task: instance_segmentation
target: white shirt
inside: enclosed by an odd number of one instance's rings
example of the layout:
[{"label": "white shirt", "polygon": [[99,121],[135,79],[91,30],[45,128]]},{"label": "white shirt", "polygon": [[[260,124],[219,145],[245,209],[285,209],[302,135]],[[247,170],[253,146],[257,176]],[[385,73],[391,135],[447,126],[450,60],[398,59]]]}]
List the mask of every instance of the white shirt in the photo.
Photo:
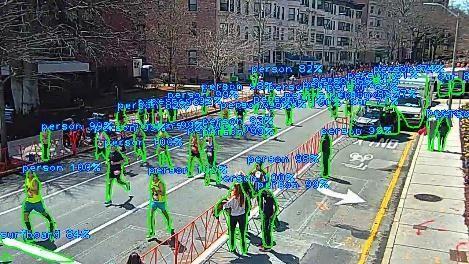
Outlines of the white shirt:
[{"label": "white shirt", "polygon": [[223,207],[223,209],[231,208],[231,216],[239,216],[244,214],[245,212],[245,208],[243,204],[243,207],[241,207],[238,201],[239,200],[234,197],[232,197]]}]

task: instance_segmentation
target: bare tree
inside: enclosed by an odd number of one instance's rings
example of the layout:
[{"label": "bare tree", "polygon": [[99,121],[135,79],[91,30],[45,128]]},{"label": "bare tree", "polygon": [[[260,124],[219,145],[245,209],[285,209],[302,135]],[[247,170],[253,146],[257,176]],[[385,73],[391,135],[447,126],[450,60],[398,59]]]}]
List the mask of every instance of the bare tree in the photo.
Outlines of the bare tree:
[{"label": "bare tree", "polygon": [[[199,66],[210,69],[213,75],[214,84],[216,84],[220,81],[222,74],[226,71],[228,67],[233,66],[240,62],[245,60],[251,54],[252,48],[252,42],[250,42],[241,38],[237,30],[234,30],[234,26],[229,27],[219,28],[212,30],[204,30],[198,35],[197,44],[197,49],[200,55],[198,62]],[[222,23],[228,25],[232,23]]]},{"label": "bare tree", "polygon": [[147,41],[150,42],[153,49],[148,52],[156,60],[158,65],[162,65],[167,70],[168,76],[168,83],[171,83],[173,79],[173,75],[175,76],[174,81],[176,81],[177,72],[178,70],[177,65],[186,64],[182,62],[183,54],[186,50],[188,46],[188,39],[190,38],[191,30],[191,26],[188,18],[190,14],[187,10],[187,1],[177,0],[159,1],[155,0],[156,6],[153,13],[148,16],[147,25]]},{"label": "bare tree", "polygon": [[[4,84],[10,80],[18,83],[24,79],[18,89],[30,91],[36,106],[39,102],[37,85],[29,85],[40,77],[33,65],[40,60],[58,60],[82,58],[91,58],[98,60],[105,56],[112,57],[119,56],[133,52],[130,44],[135,38],[133,24],[131,18],[134,13],[134,8],[139,8],[137,1],[123,0],[103,0],[98,2],[89,0],[82,0],[66,1],[62,0],[52,1],[0,0],[0,62],[0,66],[8,66],[10,73],[0,81],[0,127],[1,147],[6,150],[7,145],[7,136],[4,115],[5,108],[4,91]],[[116,30],[107,18],[118,16],[122,19],[128,19],[128,25]],[[7,153],[1,152],[0,160],[7,160],[2,156]],[[22,108],[23,113],[30,110]]]}]

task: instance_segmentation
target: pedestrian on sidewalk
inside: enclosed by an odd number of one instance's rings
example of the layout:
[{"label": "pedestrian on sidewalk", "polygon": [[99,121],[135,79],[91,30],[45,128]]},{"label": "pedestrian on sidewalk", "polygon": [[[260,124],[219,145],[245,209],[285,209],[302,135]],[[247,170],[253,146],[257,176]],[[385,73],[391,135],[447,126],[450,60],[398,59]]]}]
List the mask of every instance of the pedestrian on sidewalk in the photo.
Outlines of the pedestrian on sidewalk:
[{"label": "pedestrian on sidewalk", "polygon": [[107,163],[106,185],[105,202],[106,205],[112,204],[112,193],[113,189],[112,186],[115,179],[119,185],[124,188],[125,192],[130,192],[131,187],[130,182],[125,179],[124,171],[125,167],[128,163],[128,159],[117,147],[113,146],[111,148],[112,153],[106,163]]},{"label": "pedestrian on sidewalk", "polygon": [[321,170],[322,172],[322,178],[328,179],[330,175],[330,162],[331,148],[332,146],[331,141],[331,136],[327,134],[323,134],[321,138],[321,145],[320,149],[322,164]]},{"label": "pedestrian on sidewalk", "polygon": [[444,151],[446,144],[446,140],[449,132],[452,126],[452,124],[450,118],[446,118],[443,118],[438,121],[437,130],[438,144],[439,142],[438,149],[439,152]]},{"label": "pedestrian on sidewalk", "polygon": [[[42,194],[42,185],[36,173],[27,170],[25,177],[24,189],[25,189],[26,196],[24,200],[22,208],[23,212],[23,222],[28,232],[26,235],[25,241],[31,241],[32,227],[30,221],[30,213],[33,211],[40,213],[44,218],[48,220],[49,224],[49,228],[50,234],[53,234],[56,226],[55,222],[47,211],[44,205]],[[51,235],[48,237],[52,239],[54,237]]]},{"label": "pedestrian on sidewalk", "polygon": [[248,249],[247,236],[248,222],[248,218],[250,210],[250,200],[244,192],[243,189],[239,183],[234,183],[233,187],[230,194],[226,197],[222,198],[217,204],[215,208],[215,215],[217,218],[222,210],[228,211],[226,213],[227,217],[228,233],[229,236],[228,245],[230,252],[236,252],[236,233],[237,225],[240,233],[240,248],[241,254],[246,255]]},{"label": "pedestrian on sidewalk", "polygon": [[269,176],[267,171],[263,166],[263,162],[256,162],[253,169],[249,172],[249,176],[250,176],[253,182],[253,188],[254,194],[252,195],[256,196],[261,190],[266,188],[270,188],[270,176]]},{"label": "pedestrian on sidewalk", "polygon": [[194,159],[197,158],[198,165],[199,169],[203,163],[202,162],[200,152],[200,148],[199,144],[198,135],[194,133],[190,136],[190,140],[191,144],[190,145],[189,151],[188,168],[187,166],[188,172],[188,176],[189,178],[193,177],[194,164]]},{"label": "pedestrian on sidewalk", "polygon": [[[151,180],[149,185],[150,197],[150,204],[148,210],[147,216],[148,226],[148,233],[147,238],[152,239],[155,235],[155,212],[158,208],[163,215],[168,232],[173,236],[175,234],[173,226],[172,220],[167,209],[167,192],[166,185],[162,178],[159,174],[155,173],[156,174],[151,175]],[[175,242],[172,239],[171,242]]]},{"label": "pedestrian on sidewalk", "polygon": [[262,221],[262,243],[259,247],[260,251],[266,252],[270,251],[274,244],[273,231],[275,228],[275,222],[274,220],[278,214],[279,211],[277,202],[275,196],[270,188],[264,188],[259,191],[258,197],[258,202],[260,209],[260,213]]},{"label": "pedestrian on sidewalk", "polygon": [[437,124],[437,120],[435,116],[432,116],[428,118],[426,126],[427,132],[427,147],[429,151],[434,151],[434,143],[437,132],[437,128],[436,130]]}]

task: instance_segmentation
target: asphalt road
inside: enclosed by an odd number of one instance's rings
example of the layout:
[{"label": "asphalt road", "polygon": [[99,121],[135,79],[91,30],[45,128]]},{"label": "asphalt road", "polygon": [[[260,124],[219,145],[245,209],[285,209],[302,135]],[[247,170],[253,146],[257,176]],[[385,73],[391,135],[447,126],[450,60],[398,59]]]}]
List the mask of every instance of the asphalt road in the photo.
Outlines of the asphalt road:
[{"label": "asphalt road", "polygon": [[[40,245],[70,257],[84,264],[121,263],[133,249],[148,249],[157,242],[146,242],[146,206],[148,202],[148,182],[147,169],[130,154],[130,165],[126,170],[132,185],[131,197],[118,186],[114,185],[113,205],[106,207],[104,203],[104,177],[102,173],[89,172],[85,173],[38,173],[43,185],[43,195],[46,206],[62,231],[62,237],[54,242],[39,242]],[[301,109],[294,112],[295,123],[303,123],[280,136],[278,140],[264,140],[260,138],[240,139],[224,138],[217,141],[219,145],[218,162],[228,161],[228,171],[232,173],[241,169],[246,170],[250,168],[246,163],[246,156],[251,155],[285,155],[305,141],[330,120],[329,112],[319,109]],[[215,203],[226,191],[227,185],[205,187],[202,179],[189,179],[184,175],[164,175],[169,192],[168,207],[173,218],[174,228],[178,230]],[[1,179],[0,190],[0,231],[14,232],[23,229],[21,218],[21,206],[24,196],[21,188],[24,180],[23,175],[12,175]],[[176,166],[185,167],[187,163],[188,144],[170,151]],[[89,229],[93,233],[89,239],[77,240],[67,239],[64,234],[65,229]],[[44,263],[23,253],[9,251],[14,255],[14,263]],[[85,153],[74,159],[69,159],[60,163],[95,161],[91,153]],[[37,231],[46,231],[47,226],[41,217],[34,217],[32,221],[33,228]],[[169,237],[161,218],[157,218],[157,235],[160,239]],[[279,110],[274,123],[283,130],[285,119],[283,111]],[[186,144],[188,136],[172,130],[171,135],[179,135]],[[155,166],[155,157],[150,157],[149,162],[151,166]],[[154,149],[150,147],[148,152],[152,155]],[[291,226],[301,223],[291,222]]]},{"label": "asphalt road", "polygon": [[[343,137],[337,140],[333,146],[334,154],[331,164],[332,172],[330,180],[331,190],[337,194],[345,194],[350,190],[357,194],[366,201],[365,203],[346,205],[335,205],[340,199],[325,195],[318,190],[310,189],[306,191],[291,190],[282,192],[278,197],[281,210],[279,217],[280,223],[275,234],[276,245],[271,252],[267,253],[260,252],[256,245],[261,244],[260,224],[259,220],[255,220],[250,223],[250,246],[248,256],[244,257],[228,252],[226,244],[215,253],[206,263],[295,263],[334,264],[357,263],[364,243],[368,237],[385,192],[388,187],[411,134],[406,132],[394,138],[387,138],[380,142],[376,140],[359,140],[347,137]],[[390,227],[389,223],[386,219],[394,213],[391,205],[377,238],[371,250],[367,263],[376,263],[381,253],[380,246],[386,243],[386,234]],[[313,166],[299,177],[319,177],[320,170],[318,166]],[[402,183],[405,174],[399,179]]]}]

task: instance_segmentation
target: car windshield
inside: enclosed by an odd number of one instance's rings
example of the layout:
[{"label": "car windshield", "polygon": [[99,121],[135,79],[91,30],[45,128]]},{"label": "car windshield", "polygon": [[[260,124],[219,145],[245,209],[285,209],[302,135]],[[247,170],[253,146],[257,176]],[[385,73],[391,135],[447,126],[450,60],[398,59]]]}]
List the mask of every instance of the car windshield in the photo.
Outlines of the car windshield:
[{"label": "car windshield", "polygon": [[420,98],[404,97],[400,97],[398,100],[398,106],[416,107],[420,107],[421,105],[421,103]]},{"label": "car windshield", "polygon": [[364,113],[364,117],[372,119],[378,119],[380,115],[380,112],[377,110],[369,110]]}]

